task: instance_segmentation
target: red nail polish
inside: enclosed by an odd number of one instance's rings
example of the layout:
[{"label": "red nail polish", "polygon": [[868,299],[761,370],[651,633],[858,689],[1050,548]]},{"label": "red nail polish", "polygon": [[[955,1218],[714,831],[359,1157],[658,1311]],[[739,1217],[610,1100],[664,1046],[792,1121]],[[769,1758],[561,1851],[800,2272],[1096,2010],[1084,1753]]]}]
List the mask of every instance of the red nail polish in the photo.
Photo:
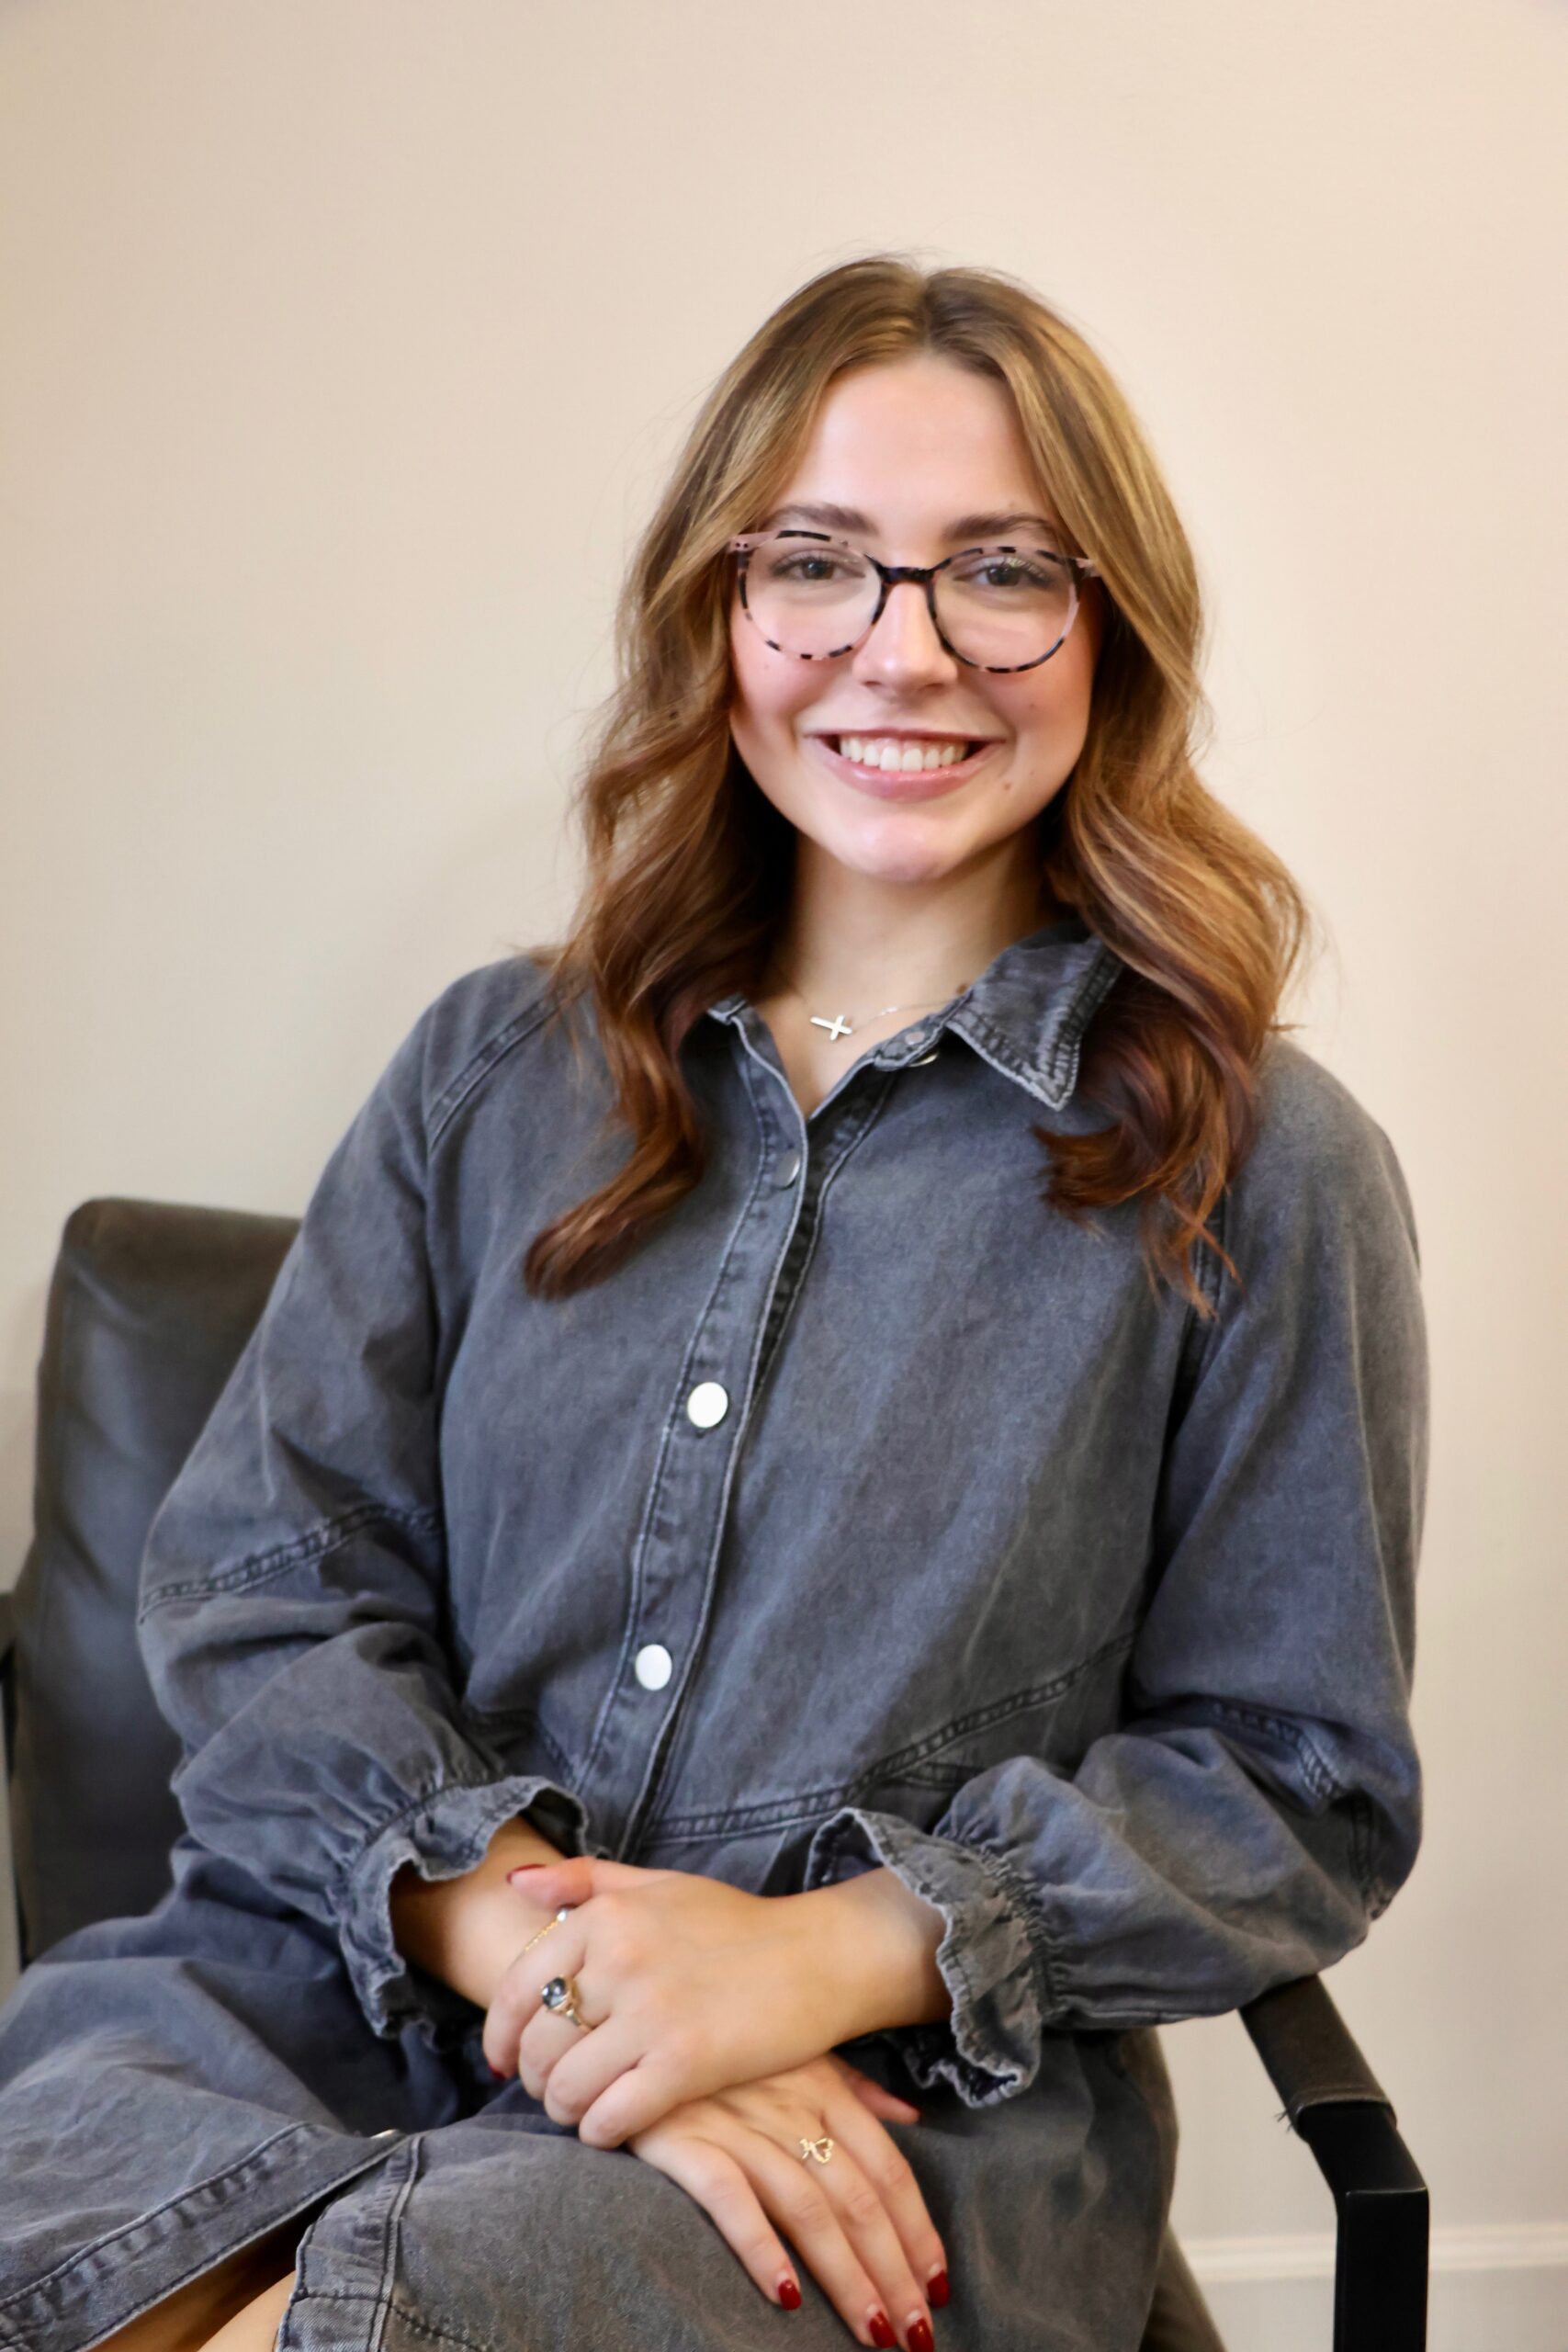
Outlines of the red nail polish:
[{"label": "red nail polish", "polygon": [[944,2267],[934,2272],[928,2283],[928,2298],[933,2306],[940,2308],[947,2306],[950,2297],[949,2277]]},{"label": "red nail polish", "polygon": [[923,2314],[910,2324],[907,2338],[908,2352],[934,2352],[934,2339],[930,2323]]},{"label": "red nail polish", "polygon": [[871,2315],[868,2323],[874,2346],[884,2348],[897,2346],[897,2338],[886,2313],[878,2308]]},{"label": "red nail polish", "polygon": [[783,2307],[793,2310],[800,2307],[801,2301],[800,2289],[793,2277],[785,2276],[779,2280],[779,2300]]},{"label": "red nail polish", "polygon": [[532,1864],[516,1866],[507,1872],[508,1880],[513,1879],[525,1871],[541,1869],[548,1866],[536,1863]]}]

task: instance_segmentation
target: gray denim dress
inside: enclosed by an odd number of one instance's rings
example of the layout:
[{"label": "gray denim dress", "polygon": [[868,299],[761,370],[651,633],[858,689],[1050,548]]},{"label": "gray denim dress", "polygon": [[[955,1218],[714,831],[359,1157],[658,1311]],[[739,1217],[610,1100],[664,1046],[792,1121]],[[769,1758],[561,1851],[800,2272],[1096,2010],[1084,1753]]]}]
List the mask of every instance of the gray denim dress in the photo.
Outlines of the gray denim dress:
[{"label": "gray denim dress", "polygon": [[1200,1261],[1222,1311],[1213,1326],[1145,1275],[1132,1206],[1077,1226],[1041,1203],[1046,1130],[1101,1124],[1075,1091],[1082,1033],[1122,967],[1076,919],[1010,944],[964,994],[863,1053],[804,1121],[764,1022],[741,993],[713,1004],[682,1050],[710,1148],[705,1176],[615,1274],[559,1303],[529,1296],[519,1266],[532,1235],[621,1166],[627,1148],[587,1012],[579,1057],[525,955],[461,977],[422,1014],[326,1165],[260,1324],[151,1531],[139,1634],[161,1707],[183,1738],[174,1889],[151,1915],[79,1929],[28,1968],[0,2015],[0,2347],[79,2352],[244,2244],[299,2215],[299,2281],[277,2338],[288,2352],[840,2350],[849,2332],[808,2271],[798,2312],[771,2306],[687,2192],[625,2149],[594,2150],[482,2064],[479,2010],[400,1958],[389,1931],[389,1884],[405,1861],[434,1880],[472,1869],[502,1821],[525,1812],[562,1847],[784,1894],[886,1863],[942,1913],[952,2017],[840,2046],[925,2111],[894,2126],[949,2251],[953,2297],[934,2334],[958,2352],[1136,2352],[1173,2183],[1178,2132],[1155,2026],[1229,2010],[1355,1948],[1412,1870],[1422,1791],[1408,1712],[1426,1452],[1426,1356],[1413,1210],[1390,1140],[1336,1078],[1282,1037],[1266,1049],[1260,1137],[1215,1219],[1247,1291]]}]

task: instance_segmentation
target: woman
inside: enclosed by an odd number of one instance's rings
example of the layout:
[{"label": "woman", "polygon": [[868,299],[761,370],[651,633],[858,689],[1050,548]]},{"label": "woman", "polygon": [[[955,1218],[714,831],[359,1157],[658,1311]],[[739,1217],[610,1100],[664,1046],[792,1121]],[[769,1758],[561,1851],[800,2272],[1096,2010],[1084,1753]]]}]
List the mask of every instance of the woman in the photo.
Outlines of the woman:
[{"label": "woman", "polygon": [[1424,1340],[1410,1199],[1387,1136],[1276,1018],[1308,923],[1291,877],[1192,771],[1201,605],[1189,546],[1134,420],[1082,337],[1010,278],[876,256],[828,271],[781,306],[716,386],[636,558],[622,603],[621,679],[581,786],[589,880],[568,941],[468,973],[423,1014],[327,1165],[260,1325],[149,1538],[140,1635],[160,1703],[184,1739],[174,1891],[152,1915],[74,1934],[28,1969],[0,2021],[0,2119],[9,2141],[0,2312],[12,2346],[293,2347],[865,2345],[1135,2352],[1175,2174],[1176,2124],[1154,2026],[1227,2010],[1349,1951],[1408,1876],[1419,1841],[1420,1777],[1407,1712],[1426,1440]]}]

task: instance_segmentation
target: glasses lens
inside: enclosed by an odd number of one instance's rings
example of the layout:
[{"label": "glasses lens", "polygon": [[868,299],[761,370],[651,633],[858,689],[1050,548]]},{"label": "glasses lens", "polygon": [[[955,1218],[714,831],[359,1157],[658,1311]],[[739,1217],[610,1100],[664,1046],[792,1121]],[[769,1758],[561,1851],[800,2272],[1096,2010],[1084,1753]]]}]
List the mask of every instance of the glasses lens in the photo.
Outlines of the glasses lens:
[{"label": "glasses lens", "polygon": [[[1055,650],[1070,628],[1077,604],[1072,567],[1049,550],[998,546],[969,550],[935,575],[936,605],[941,630],[955,651],[974,664],[1003,670],[1031,666]],[[879,592],[878,575],[863,554],[849,545],[782,533],[759,543],[750,557],[746,577],[746,605],[764,636],[781,650],[798,656],[823,660],[855,646],[869,626]]]},{"label": "glasses lens", "polygon": [[855,643],[868,627],[877,600],[878,578],[872,565],[854,548],[819,539],[780,534],[755,547],[748,560],[745,582],[746,606],[764,636],[780,650],[799,656],[823,659]]},{"label": "glasses lens", "polygon": [[1025,667],[1041,660],[1062,640],[1074,616],[1076,596],[1071,565],[1045,550],[996,547],[968,551],[935,577],[936,605],[942,629],[954,650],[973,663],[1001,669]]}]

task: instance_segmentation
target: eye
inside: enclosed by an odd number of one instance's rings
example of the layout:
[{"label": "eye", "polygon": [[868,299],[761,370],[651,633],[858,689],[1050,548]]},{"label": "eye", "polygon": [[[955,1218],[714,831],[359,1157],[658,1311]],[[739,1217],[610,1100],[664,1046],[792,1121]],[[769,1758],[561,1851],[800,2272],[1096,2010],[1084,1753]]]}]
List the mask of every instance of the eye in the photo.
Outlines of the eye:
[{"label": "eye", "polygon": [[817,580],[824,579],[841,568],[836,559],[821,553],[795,554],[777,560],[770,568],[773,577]]},{"label": "eye", "polygon": [[961,570],[960,575],[964,584],[988,587],[998,592],[1055,588],[1063,579],[1066,568],[1056,560],[1043,552],[1028,558],[1010,550],[977,557]]}]

